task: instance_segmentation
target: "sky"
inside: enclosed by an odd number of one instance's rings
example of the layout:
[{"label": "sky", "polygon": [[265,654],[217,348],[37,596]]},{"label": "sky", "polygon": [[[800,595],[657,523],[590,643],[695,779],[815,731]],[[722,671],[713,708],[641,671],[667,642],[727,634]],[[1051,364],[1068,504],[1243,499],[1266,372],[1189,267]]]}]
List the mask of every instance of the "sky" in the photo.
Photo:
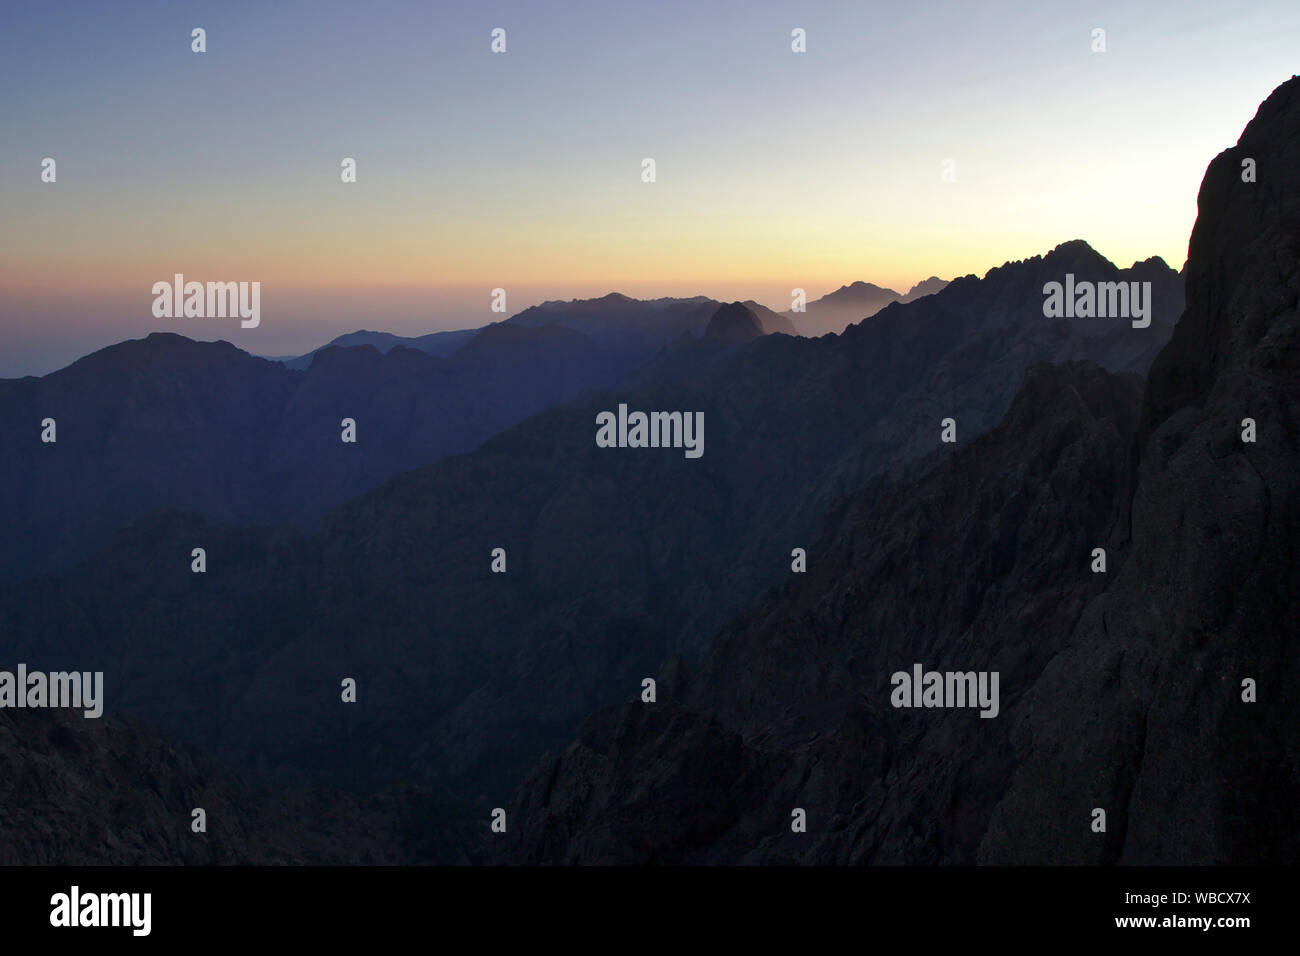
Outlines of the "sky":
[{"label": "sky", "polygon": [[[544,300],[620,293],[749,299],[784,311],[796,286],[812,299],[859,279],[903,291],[924,277],[973,274],[1080,237],[1121,267],[1156,254],[1181,269],[1206,164],[1236,140],[1266,95],[1300,68],[1300,3],[1282,2],[1041,3],[655,2],[83,2],[3,0],[0,24],[0,377],[47,373],[99,347],[159,330],[231,342],[258,355],[300,354],[359,327],[414,335],[493,322],[491,290],[505,288],[508,314]],[[179,272],[188,280],[261,282],[261,325],[250,330],[227,318],[154,318],[152,285]],[[357,182],[341,182],[342,158],[357,160]],[[192,28],[206,30],[206,53],[191,52]],[[41,182],[43,158],[56,159],[57,182]],[[505,29],[506,53],[491,52],[493,29]],[[791,51],[793,29],[806,31],[806,53]],[[642,181],[643,159],[655,160],[655,182]],[[1105,30],[1105,52],[1092,51],[1096,28]]]}]

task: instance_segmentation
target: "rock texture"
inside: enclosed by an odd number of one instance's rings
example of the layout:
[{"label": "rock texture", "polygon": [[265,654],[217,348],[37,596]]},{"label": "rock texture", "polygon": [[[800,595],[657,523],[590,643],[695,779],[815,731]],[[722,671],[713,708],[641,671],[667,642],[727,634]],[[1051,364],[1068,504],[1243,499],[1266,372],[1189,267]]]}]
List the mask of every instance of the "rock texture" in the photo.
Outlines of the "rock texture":
[{"label": "rock texture", "polygon": [[[787,576],[790,550],[816,541],[829,510],[879,475],[921,466],[937,452],[940,419],[954,416],[964,443],[1000,421],[1033,361],[1087,355],[1113,367],[1146,366],[1172,324],[1172,317],[1145,330],[1097,319],[1051,320],[1042,315],[1042,284],[1067,270],[1102,277],[1121,271],[1078,242],[953,283],[939,293],[886,311],[840,336],[813,340],[772,334],[724,347],[721,358],[698,376],[601,395],[537,416],[464,455],[398,477],[330,514],[314,536],[291,529],[230,528],[201,515],[168,513],[143,517],[77,574],[0,588],[0,648],[34,667],[104,670],[110,707],[141,716],[264,777],[378,785],[403,777],[442,782],[470,799],[499,806],[543,749],[564,743],[590,711],[618,700],[669,653],[699,657],[721,625]],[[704,412],[704,457],[688,460],[679,449],[601,449],[594,444],[596,414],[623,403],[634,409]],[[340,733],[338,687],[346,675],[362,685],[355,736]],[[436,361],[403,348],[371,361]],[[507,574],[492,574],[489,555],[498,546],[507,551]],[[190,552],[206,548],[208,573],[190,573]]]},{"label": "rock texture", "polygon": [[[1133,499],[1130,555],[1105,593],[1088,606],[1070,643],[1039,680],[1016,727],[1017,774],[992,819],[979,856],[989,862],[1300,863],[1300,736],[1296,731],[1300,702],[1300,471],[1300,80],[1292,79],[1266,100],[1238,143],[1212,161],[1202,185],[1187,269],[1188,309],[1151,372],[1139,483]],[[1106,838],[1080,839],[1078,820],[1094,806],[1109,810]],[[1258,163],[1258,182],[1242,182],[1242,160],[1249,157]],[[1243,703],[1243,680],[1258,683],[1258,703]],[[1241,441],[1244,418],[1257,422],[1257,442]]]},{"label": "rock texture", "polygon": [[[444,796],[406,785],[367,796],[299,788],[272,793],[249,789],[229,769],[174,743],[139,721],[117,718],[90,720],[60,711],[0,710],[0,865],[213,865],[472,863],[483,858],[485,826],[472,830],[461,823],[469,812]],[[206,833],[191,831],[193,809],[206,810]]]},{"label": "rock texture", "polygon": [[[1125,546],[1111,531],[1121,519],[1140,407],[1140,379],[1082,364],[1035,367],[1003,424],[956,453],[915,486],[870,490],[849,503],[817,549],[808,575],[728,628],[689,679],[671,664],[654,705],[637,700],[590,718],[575,744],[540,765],[521,789],[514,816],[520,823],[509,859],[531,862],[637,863],[654,862],[970,862],[1013,763],[1009,713],[1070,636],[1070,624],[1105,585],[1087,570],[1091,548],[1103,544],[1117,556]],[[1001,717],[981,720],[974,711],[896,711],[889,707],[890,675],[918,662],[930,669],[997,670],[1001,675]],[[800,806],[809,812],[809,833],[790,832],[790,812]],[[1069,520],[1062,520],[1062,502],[1071,502]]]},{"label": "rock texture", "polygon": [[[576,741],[535,768],[516,796],[512,842],[501,859],[534,863],[658,862],[1247,864],[1298,861],[1300,840],[1298,600],[1300,527],[1300,391],[1297,302],[1300,289],[1300,80],[1291,80],[1266,101],[1238,144],[1210,164],[1187,266],[1188,307],[1140,402],[1137,382],[1082,364],[1035,368],[1003,423],[910,486],[870,489],[840,510],[806,576],[729,627],[693,674],[670,660],[655,704],[634,701],[590,717]],[[997,670],[1001,676],[1001,715],[986,721],[969,710],[900,710],[889,706],[889,675],[916,662],[937,670]],[[1091,550],[1108,551],[1107,573],[1090,573]],[[1244,157],[1258,162],[1259,183],[1241,182]],[[791,832],[793,809],[807,811],[808,833]],[[1258,441],[1240,439],[1246,416],[1257,421]],[[1258,683],[1258,702],[1242,700],[1247,678]],[[1107,813],[1106,831],[1093,831],[1094,807]]]}]

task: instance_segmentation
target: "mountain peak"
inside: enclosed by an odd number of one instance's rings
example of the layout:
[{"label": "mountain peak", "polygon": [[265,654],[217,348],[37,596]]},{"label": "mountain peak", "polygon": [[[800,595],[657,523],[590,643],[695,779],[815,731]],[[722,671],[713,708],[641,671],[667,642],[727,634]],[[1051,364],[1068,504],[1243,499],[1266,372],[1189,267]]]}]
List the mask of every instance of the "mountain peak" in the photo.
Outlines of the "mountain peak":
[{"label": "mountain peak", "polygon": [[851,300],[855,301],[868,298],[887,297],[898,298],[900,294],[891,289],[878,286],[873,283],[857,280],[850,284],[842,286],[837,290],[823,297],[822,301],[835,302],[845,300]]},{"label": "mountain peak", "polygon": [[[1198,194],[1198,217],[1190,238],[1185,283],[1188,305],[1171,340],[1152,365],[1148,388],[1149,428],[1153,428],[1179,408],[1203,399],[1222,375],[1235,373],[1242,378],[1267,372],[1292,376],[1300,365],[1300,331],[1295,304],[1300,213],[1300,77],[1294,77],[1278,86],[1263,102],[1235,145],[1223,151],[1209,164]],[[1259,179],[1244,179],[1247,159]]]},{"label": "mountain peak", "polygon": [[912,286],[906,294],[902,297],[901,301],[906,303],[939,292],[948,285],[948,281],[934,275]]},{"label": "mountain peak", "polygon": [[720,306],[710,319],[705,331],[705,339],[717,341],[744,342],[764,335],[762,324],[755,312],[739,301]]},{"label": "mountain peak", "polygon": [[1044,264],[1067,271],[1110,271],[1117,267],[1082,239],[1075,239],[1059,244],[1043,257]]},{"label": "mountain peak", "polygon": [[252,356],[227,341],[199,341],[174,332],[159,331],[150,333],[144,338],[127,340],[106,347],[81,358],[56,374],[61,374],[76,369],[84,372],[94,369],[104,370],[111,369],[123,370],[132,368],[147,369],[159,362],[184,363],[266,361]]}]

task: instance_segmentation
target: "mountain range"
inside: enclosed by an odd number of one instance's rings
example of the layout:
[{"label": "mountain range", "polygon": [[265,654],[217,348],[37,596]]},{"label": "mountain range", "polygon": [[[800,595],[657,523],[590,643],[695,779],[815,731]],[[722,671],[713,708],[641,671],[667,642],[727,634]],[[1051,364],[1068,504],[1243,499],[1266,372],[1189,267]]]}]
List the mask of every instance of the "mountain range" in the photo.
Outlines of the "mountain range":
[{"label": "mountain range", "polygon": [[[1030,364],[1087,357],[1117,371],[1144,371],[1166,339],[1182,306],[1180,276],[1156,260],[1121,271],[1078,240],[1037,257],[957,280],[936,295],[889,307],[837,337],[753,336],[758,319],[746,305],[733,303],[697,343],[678,343],[677,356],[690,365],[702,345],[711,357],[696,374],[679,375],[557,406],[489,439],[477,450],[401,474],[324,515],[317,531],[237,525],[198,513],[152,512],[121,532],[79,571],[0,588],[0,643],[34,667],[70,660],[111,675],[113,704],[265,777],[376,785],[406,777],[446,786],[468,799],[486,799],[512,784],[541,749],[561,742],[591,710],[617,699],[668,654],[703,654],[717,628],[787,576],[793,547],[813,548],[830,509],[876,477],[919,475],[941,454],[940,420],[953,417],[965,443],[1002,419]],[[1044,318],[1041,288],[1066,272],[1098,279],[1153,276],[1156,318],[1148,329],[1105,320]],[[594,444],[596,414],[622,404],[641,409],[681,409],[705,414],[707,450],[700,460],[651,450],[610,452]],[[422,363],[437,361],[409,350],[338,349],[316,360]],[[352,733],[341,732],[337,686],[351,674],[367,694]],[[190,572],[194,547],[207,551],[207,573]],[[558,327],[500,327],[501,335],[522,336]],[[489,557],[504,548],[508,571],[494,575]]]},{"label": "mountain range", "polygon": [[[588,390],[628,382],[680,335],[703,334],[721,304],[707,299],[643,302],[616,296],[589,302],[551,303],[469,333],[447,332],[412,340],[360,332],[292,363],[258,359],[224,342],[198,343],[173,333],[158,333],[101,350],[45,377],[0,380],[0,413],[31,426],[0,461],[0,526],[6,533],[0,554],[0,578],[61,571],[89,557],[118,528],[158,508],[192,509],[229,524],[286,523],[310,529],[326,512],[400,472],[471,450],[492,435],[544,409],[575,399]],[[762,333],[791,330],[786,319],[753,304]],[[343,419],[355,422],[356,444],[342,443]],[[54,443],[40,440],[47,418],[55,422]],[[600,314],[610,316],[611,331],[595,334]]]},{"label": "mountain range", "polygon": [[[642,361],[520,418],[477,445],[349,493],[321,450],[293,459],[321,474],[297,487],[321,513],[312,527],[192,510],[152,510],[116,531],[79,567],[0,584],[0,648],[32,667],[104,670],[111,716],[99,727],[28,713],[0,722],[0,763],[29,785],[11,787],[0,822],[6,840],[51,801],[69,819],[88,814],[99,860],[213,860],[571,863],[1295,863],[1300,844],[1294,715],[1296,589],[1300,212],[1300,79],[1273,93],[1238,142],[1209,165],[1184,275],[1153,258],[1121,270],[1079,240],[885,307],[834,336],[775,336],[751,303],[710,304],[699,327],[638,332]],[[405,347],[324,350],[305,374],[236,353],[212,380],[190,342],[150,338],[197,369],[170,381],[148,360],[105,393],[99,449],[127,460],[110,436],[124,409],[171,430],[174,458],[207,468],[175,379],[211,381],[208,394],[264,408],[285,376],[319,375],[312,398],[337,441],[334,362],[371,369],[364,383],[382,393],[389,368],[458,361],[479,337],[443,360]],[[1001,674],[1000,714],[990,721],[967,709],[902,711],[890,705],[890,676],[914,665]],[[704,413],[706,453],[692,461],[675,449],[597,448],[596,415],[619,406]],[[1152,322],[1045,316],[1044,288],[1068,275],[1081,282],[1151,282]],[[582,332],[536,316],[491,327],[492,370],[533,355],[539,334],[571,363]],[[220,836],[222,850],[179,848],[196,794],[208,791],[245,822]],[[72,859],[65,826],[23,839],[9,859]],[[97,410],[86,394],[59,419],[62,436]],[[508,809],[509,834],[487,844],[486,819],[494,806]],[[78,457],[42,474],[67,492]],[[39,422],[44,393],[25,393],[24,415]],[[340,704],[340,680],[357,680],[358,703]],[[1241,182],[1245,156],[1258,160],[1260,182]],[[206,548],[207,572],[191,572],[192,548]],[[808,832],[791,831],[793,810],[805,810]],[[1241,441],[1246,417],[1257,423],[1258,441]],[[658,679],[654,702],[640,699],[648,676]]]},{"label": "mountain range", "polygon": [[[809,572],[728,625],[697,668],[672,659],[661,669],[658,702],[633,701],[592,716],[571,745],[536,766],[511,806],[515,827],[501,857],[512,862],[739,863],[1296,864],[1300,856],[1295,714],[1300,524],[1300,312],[1300,78],[1270,95],[1236,145],[1212,161],[1201,188],[1187,269],[1187,308],[1146,382],[1083,362],[1034,367],[999,427],[954,453],[916,484],[863,491],[839,508]],[[901,711],[891,706],[889,677],[918,663],[1001,674],[1001,713],[984,721],[968,710]],[[1260,183],[1242,181],[1246,156],[1270,172]],[[806,812],[807,833],[791,831],[792,807]],[[1247,418],[1259,428],[1257,440],[1245,441]],[[1109,566],[1095,567],[1100,546]]]},{"label": "mountain range", "polygon": [[784,313],[797,323],[802,334],[814,337],[830,333],[839,334],[849,325],[870,317],[886,306],[895,302],[907,303],[942,290],[948,283],[937,277],[932,277],[915,285],[905,294],[867,282],[857,281],[806,304],[804,312],[790,312]]},{"label": "mountain range", "polygon": [[[531,328],[557,326],[579,332],[618,353],[630,352],[638,356],[653,353],[686,333],[699,337],[706,331],[709,320],[722,303],[704,296],[639,300],[616,292],[598,298],[548,301],[524,310],[498,324]],[[321,348],[371,346],[384,353],[400,345],[440,357],[452,356],[488,327],[431,333],[413,337],[363,330],[339,336]],[[758,316],[765,333],[798,334],[791,319],[750,300],[743,303]],[[303,355],[273,359],[291,368],[304,370],[310,367],[318,349]]]}]

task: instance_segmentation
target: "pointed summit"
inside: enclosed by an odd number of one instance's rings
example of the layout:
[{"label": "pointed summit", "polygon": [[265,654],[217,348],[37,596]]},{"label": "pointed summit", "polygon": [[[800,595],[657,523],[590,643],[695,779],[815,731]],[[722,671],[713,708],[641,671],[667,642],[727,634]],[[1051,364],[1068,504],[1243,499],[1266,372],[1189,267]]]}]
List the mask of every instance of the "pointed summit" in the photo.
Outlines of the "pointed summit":
[{"label": "pointed summit", "polygon": [[[1300,77],[1292,77],[1267,96],[1235,145],[1221,152],[1208,166],[1198,194],[1198,218],[1191,234],[1185,276],[1188,306],[1170,342],[1151,367],[1148,396],[1149,427],[1153,428],[1180,407],[1205,399],[1225,375],[1232,375],[1237,389],[1241,381],[1260,374],[1294,375],[1300,367],[1300,326],[1295,305],[1300,253],[1300,91]],[[1247,159],[1259,170],[1258,182],[1246,179],[1242,173]]]},{"label": "pointed summit", "polygon": [[1059,244],[1044,256],[1044,265],[1066,272],[1085,273],[1108,273],[1118,268],[1081,238]]},{"label": "pointed summit", "polygon": [[905,303],[939,292],[948,285],[948,281],[935,276],[931,276],[913,286],[900,300]]},{"label": "pointed summit", "polygon": [[796,317],[798,328],[802,334],[815,337],[830,333],[840,333],[847,326],[870,316],[902,298],[897,291],[858,280],[807,304],[805,312]]}]

